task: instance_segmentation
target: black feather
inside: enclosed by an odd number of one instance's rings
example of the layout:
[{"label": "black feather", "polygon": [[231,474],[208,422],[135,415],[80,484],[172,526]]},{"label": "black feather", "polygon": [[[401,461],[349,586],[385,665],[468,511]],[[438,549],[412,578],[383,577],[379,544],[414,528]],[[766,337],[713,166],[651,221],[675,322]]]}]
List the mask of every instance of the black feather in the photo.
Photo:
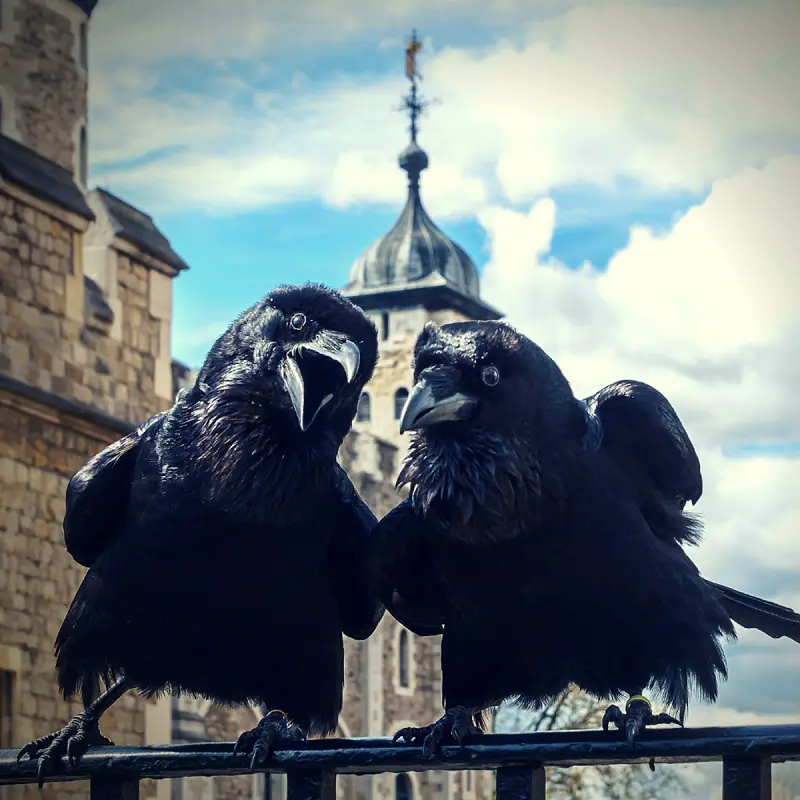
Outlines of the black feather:
[{"label": "black feather", "polygon": [[707,584],[719,592],[720,602],[734,621],[743,627],[751,629],[757,629],[773,638],[781,638],[786,637],[800,643],[800,614],[787,607],[771,602],[707,580]]},{"label": "black feather", "polygon": [[[424,423],[416,432],[398,483],[410,485],[410,499],[380,522],[372,538],[372,559],[387,606],[399,621],[432,632],[443,631],[442,659],[444,706],[479,710],[512,698],[524,706],[539,707],[573,684],[604,700],[648,690],[683,718],[692,692],[709,701],[716,700],[719,680],[728,676],[721,641],[735,637],[732,619],[774,635],[797,637],[799,617],[791,611],[706,582],[681,547],[700,540],[701,522],[683,510],[687,501],[696,502],[702,491],[700,465],[690,440],[669,402],[653,388],[633,380],[616,383],[579,402],[556,364],[533,343],[504,323],[460,323],[426,327],[415,346],[415,380],[438,374],[460,398],[471,398],[472,417]],[[490,386],[480,382],[487,365],[497,367],[501,380]],[[441,387],[429,397],[443,403]]]},{"label": "black feather", "polygon": [[[68,550],[89,569],[70,607],[56,640],[58,681],[65,698],[82,689],[85,700],[96,693],[99,682],[122,676],[148,696],[166,691],[199,695],[227,705],[252,702],[283,709],[295,723],[313,734],[333,731],[342,704],[343,634],[365,639],[379,622],[384,610],[371,585],[366,559],[366,540],[376,521],[336,462],[337,452],[352,423],[361,390],[372,374],[378,354],[376,329],[362,311],[333,290],[311,285],[279,288],[241,315],[214,344],[192,389],[181,393],[173,407],[95,457],[70,481],[64,529]],[[277,367],[292,349],[324,329],[345,334],[360,347],[360,368],[351,384],[344,379],[308,429],[303,432]],[[299,311],[308,319],[300,332],[287,323]]]}]

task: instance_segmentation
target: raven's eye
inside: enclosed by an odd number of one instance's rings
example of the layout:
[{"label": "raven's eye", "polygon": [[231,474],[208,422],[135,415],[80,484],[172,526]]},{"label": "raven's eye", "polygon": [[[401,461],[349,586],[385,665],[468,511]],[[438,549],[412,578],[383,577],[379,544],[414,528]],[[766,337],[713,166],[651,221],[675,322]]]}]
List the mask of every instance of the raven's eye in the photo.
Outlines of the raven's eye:
[{"label": "raven's eye", "polygon": [[481,377],[484,384],[491,387],[498,385],[500,378],[500,371],[493,365],[487,365],[482,371]]},{"label": "raven's eye", "polygon": [[307,322],[307,318],[305,314],[299,312],[292,315],[290,319],[290,327],[295,330],[298,331],[302,330],[305,326]]}]

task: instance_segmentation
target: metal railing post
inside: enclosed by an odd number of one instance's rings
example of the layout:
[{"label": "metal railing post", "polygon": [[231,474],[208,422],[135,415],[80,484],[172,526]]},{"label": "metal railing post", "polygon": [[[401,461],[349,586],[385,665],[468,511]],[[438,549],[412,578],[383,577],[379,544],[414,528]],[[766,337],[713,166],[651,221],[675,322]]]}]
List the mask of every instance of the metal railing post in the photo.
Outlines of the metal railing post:
[{"label": "metal railing post", "polygon": [[722,794],[723,800],[771,800],[771,760],[767,758],[739,757],[725,757],[723,761],[723,785]]},{"label": "metal railing post", "polygon": [[90,779],[90,800],[138,800],[139,796],[139,781],[135,779],[128,779],[100,777]]},{"label": "metal railing post", "polygon": [[498,769],[496,780],[496,800],[546,800],[546,779],[544,767],[509,767]]},{"label": "metal railing post", "polygon": [[336,794],[336,776],[333,772],[311,771],[307,772],[290,772],[287,776],[287,800],[335,800]]}]

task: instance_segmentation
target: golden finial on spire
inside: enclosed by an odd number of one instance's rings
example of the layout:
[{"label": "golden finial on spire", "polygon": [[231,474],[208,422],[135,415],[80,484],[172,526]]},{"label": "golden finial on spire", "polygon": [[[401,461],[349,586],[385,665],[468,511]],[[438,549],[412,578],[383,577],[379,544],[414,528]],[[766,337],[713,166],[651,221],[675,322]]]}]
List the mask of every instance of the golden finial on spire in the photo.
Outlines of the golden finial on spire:
[{"label": "golden finial on spire", "polygon": [[410,129],[411,141],[415,143],[418,131],[417,120],[429,103],[419,98],[417,82],[423,80],[416,66],[416,54],[422,50],[422,46],[417,37],[417,30],[413,29],[411,40],[406,44],[405,55],[406,53],[405,72],[406,76],[411,82],[411,91],[403,100],[403,104],[400,110],[408,110],[410,118]]}]

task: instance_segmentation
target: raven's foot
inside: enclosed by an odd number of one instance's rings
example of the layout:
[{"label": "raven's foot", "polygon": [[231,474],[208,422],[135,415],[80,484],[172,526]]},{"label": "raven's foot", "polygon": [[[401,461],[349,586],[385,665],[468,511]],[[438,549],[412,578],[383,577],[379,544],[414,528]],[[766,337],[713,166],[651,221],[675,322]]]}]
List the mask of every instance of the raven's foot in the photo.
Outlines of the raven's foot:
[{"label": "raven's foot", "polygon": [[270,755],[278,742],[305,741],[306,733],[298,726],[289,724],[287,716],[283,711],[273,710],[266,714],[254,729],[241,734],[234,747],[233,754],[242,753],[251,753],[251,771],[266,760]]},{"label": "raven's foot", "polygon": [[62,729],[30,742],[21,748],[17,756],[18,763],[26,756],[31,759],[38,757],[38,786],[42,788],[45,776],[55,772],[57,765],[65,755],[73,767],[77,766],[83,756],[91,746],[113,746],[113,742],[101,734],[99,727],[99,715],[86,710],[77,715]]},{"label": "raven's foot", "polygon": [[475,725],[472,713],[462,706],[457,706],[448,710],[442,718],[430,725],[418,728],[412,727],[401,729],[394,734],[393,741],[398,742],[401,738],[404,743],[411,745],[422,745],[423,755],[427,758],[432,758],[436,753],[442,742],[449,738],[457,744],[462,745],[464,739],[469,736],[482,734],[482,730]]},{"label": "raven's foot", "polygon": [[628,743],[632,748],[636,739],[644,728],[651,725],[666,724],[676,724],[683,727],[681,722],[668,714],[662,713],[656,715],[652,713],[650,702],[644,697],[640,695],[635,695],[628,700],[624,714],[618,706],[612,705],[607,708],[602,719],[602,726],[604,731],[608,731],[609,725],[612,721],[618,730],[624,729]]}]

